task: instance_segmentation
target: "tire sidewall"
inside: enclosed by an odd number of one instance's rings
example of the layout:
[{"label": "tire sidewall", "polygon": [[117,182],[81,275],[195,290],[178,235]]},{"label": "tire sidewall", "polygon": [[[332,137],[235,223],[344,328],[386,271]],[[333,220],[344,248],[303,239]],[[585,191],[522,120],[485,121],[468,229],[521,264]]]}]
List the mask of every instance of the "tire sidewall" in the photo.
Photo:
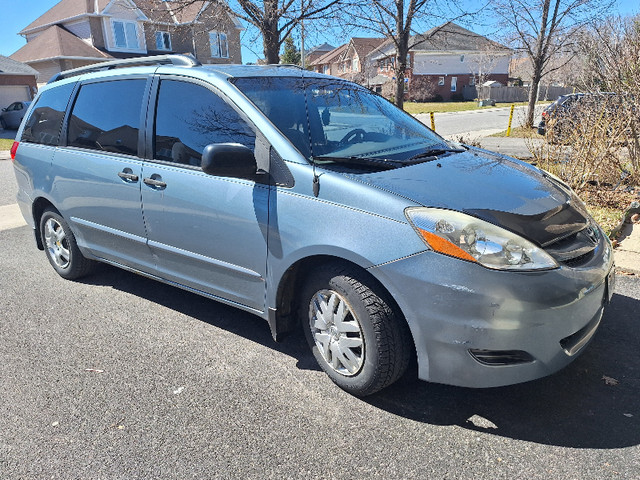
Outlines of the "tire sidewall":
[{"label": "tire sidewall", "polygon": [[[303,290],[301,310],[301,317],[306,338],[316,360],[322,369],[338,386],[355,395],[364,395],[377,382],[379,362],[379,347],[376,340],[376,333],[371,318],[370,312],[364,304],[360,296],[348,282],[346,276],[333,274],[327,272],[327,275],[319,275],[307,282]],[[339,373],[329,366],[314,341],[310,326],[311,302],[318,291],[328,289],[339,293],[347,302],[352,312],[356,317],[362,332],[364,343],[364,362],[359,372],[352,376],[346,376]]]},{"label": "tire sidewall", "polygon": [[[72,232],[69,226],[62,216],[56,212],[51,210],[46,210],[43,214],[40,220],[40,232],[46,256],[49,262],[56,272],[62,277],[68,279],[76,278],[75,270],[79,252]],[[54,219],[60,224],[64,232],[68,244],[69,254],[70,255],[69,264],[66,268],[62,268],[57,265],[51,255],[45,239],[45,224],[50,219]]]}]

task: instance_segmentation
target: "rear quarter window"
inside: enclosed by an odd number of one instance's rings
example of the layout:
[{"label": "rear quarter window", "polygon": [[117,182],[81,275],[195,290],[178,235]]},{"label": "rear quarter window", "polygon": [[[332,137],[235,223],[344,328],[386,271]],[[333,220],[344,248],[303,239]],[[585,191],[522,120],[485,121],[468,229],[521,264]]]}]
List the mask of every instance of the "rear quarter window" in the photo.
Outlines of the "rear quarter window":
[{"label": "rear quarter window", "polygon": [[39,97],[35,106],[25,124],[21,139],[21,142],[25,142],[56,146],[59,144],[59,138],[63,120],[68,103],[75,84],[70,83],[44,91]]}]

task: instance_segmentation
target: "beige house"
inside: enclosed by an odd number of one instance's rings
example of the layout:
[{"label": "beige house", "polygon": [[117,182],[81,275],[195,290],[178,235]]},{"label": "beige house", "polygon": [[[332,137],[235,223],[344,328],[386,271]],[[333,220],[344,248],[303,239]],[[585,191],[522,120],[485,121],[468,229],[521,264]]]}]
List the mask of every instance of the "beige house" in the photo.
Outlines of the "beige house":
[{"label": "beige house", "polygon": [[237,19],[231,16],[221,7],[219,2],[199,1],[183,6],[178,2],[158,0],[62,0],[18,33],[27,39],[27,44],[11,55],[12,59],[25,63],[39,72],[38,83],[44,84],[55,74],[61,71],[115,58],[122,58],[173,53],[189,53],[203,63],[241,63],[240,32],[243,28]]}]

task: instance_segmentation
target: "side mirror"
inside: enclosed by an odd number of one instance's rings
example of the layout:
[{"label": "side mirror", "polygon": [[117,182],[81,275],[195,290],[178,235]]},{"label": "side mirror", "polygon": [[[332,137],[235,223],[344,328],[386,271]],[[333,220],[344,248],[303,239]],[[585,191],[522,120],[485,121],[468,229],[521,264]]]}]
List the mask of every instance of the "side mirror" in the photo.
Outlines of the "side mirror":
[{"label": "side mirror", "polygon": [[7,110],[6,106],[5,108],[2,108],[2,112],[6,112]]},{"label": "side mirror", "polygon": [[201,166],[202,170],[209,175],[250,179],[254,180],[257,172],[257,163],[253,152],[247,147],[241,144],[233,143],[220,143],[207,145],[202,153]]}]

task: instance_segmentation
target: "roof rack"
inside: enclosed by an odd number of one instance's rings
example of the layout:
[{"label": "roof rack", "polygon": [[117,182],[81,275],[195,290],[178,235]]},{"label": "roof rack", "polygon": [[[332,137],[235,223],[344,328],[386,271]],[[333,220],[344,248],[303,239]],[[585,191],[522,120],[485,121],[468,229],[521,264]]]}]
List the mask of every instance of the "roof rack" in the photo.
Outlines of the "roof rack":
[{"label": "roof rack", "polygon": [[162,55],[130,58],[100,63],[90,65],[69,70],[64,71],[56,74],[50,79],[48,83],[52,83],[63,79],[88,73],[133,66],[154,65],[164,65],[169,64],[177,66],[193,67],[202,65],[199,61],[190,55],[178,54]]}]

